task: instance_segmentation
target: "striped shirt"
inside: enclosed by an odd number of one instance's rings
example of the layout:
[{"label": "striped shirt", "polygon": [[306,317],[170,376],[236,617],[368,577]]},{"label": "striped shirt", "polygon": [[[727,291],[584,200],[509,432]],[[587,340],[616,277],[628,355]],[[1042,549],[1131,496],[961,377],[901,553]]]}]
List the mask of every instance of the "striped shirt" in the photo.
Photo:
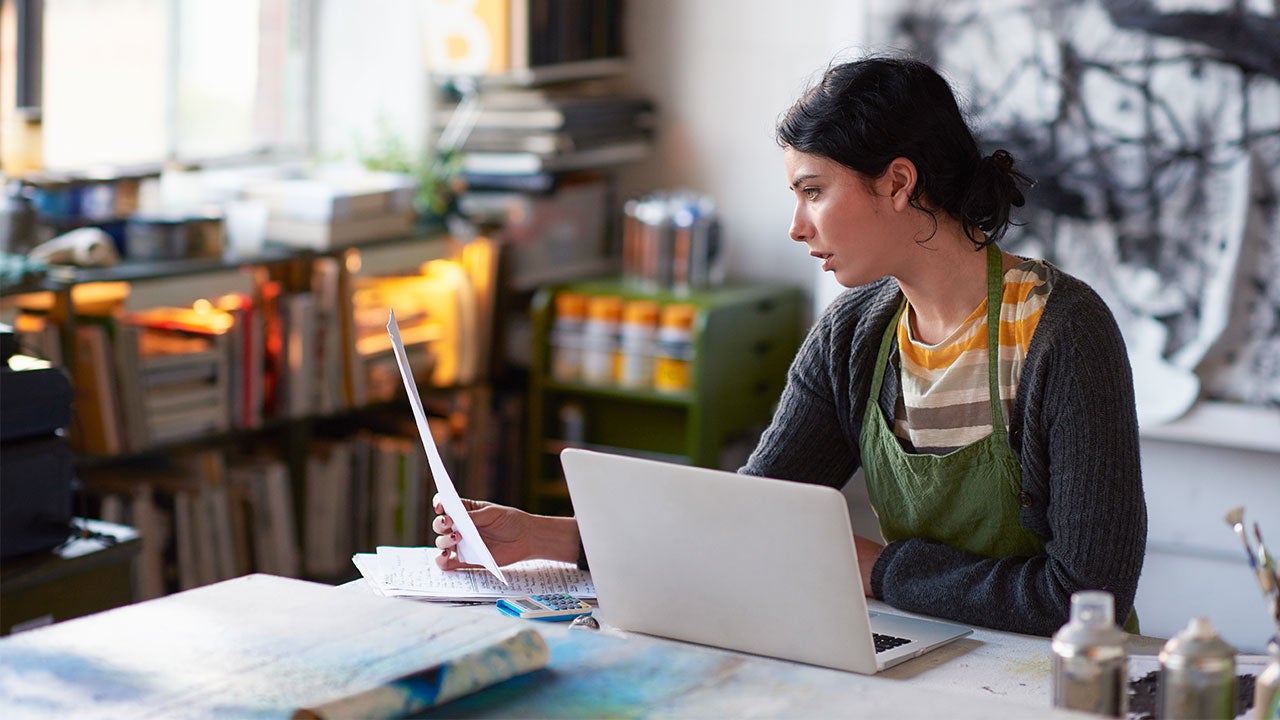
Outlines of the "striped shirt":
[{"label": "striped shirt", "polygon": [[[977,441],[993,432],[988,372],[987,302],[986,298],[949,337],[932,346],[913,339],[907,310],[902,313],[896,330],[902,390],[896,404],[894,433],[908,452],[942,455]],[[999,349],[998,376],[1004,419],[1007,425],[1026,353],[1052,287],[1043,261],[1027,260],[1008,270],[1004,275],[998,339]]]}]

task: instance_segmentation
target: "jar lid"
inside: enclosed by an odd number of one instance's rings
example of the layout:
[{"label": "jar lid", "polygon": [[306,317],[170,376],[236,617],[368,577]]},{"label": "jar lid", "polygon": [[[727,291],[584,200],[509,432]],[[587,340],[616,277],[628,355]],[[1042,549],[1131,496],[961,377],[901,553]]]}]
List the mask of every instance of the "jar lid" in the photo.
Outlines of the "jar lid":
[{"label": "jar lid", "polygon": [[555,314],[560,317],[581,319],[586,315],[587,298],[584,294],[562,290],[555,295]]},{"label": "jar lid", "polygon": [[657,323],[659,312],[658,302],[646,300],[634,300],[626,303],[623,313],[623,318],[625,323],[653,325]]},{"label": "jar lid", "polygon": [[696,314],[696,309],[693,305],[685,303],[673,303],[663,306],[661,314],[661,325],[665,328],[691,328]]},{"label": "jar lid", "polygon": [[620,296],[606,295],[597,295],[589,298],[587,305],[587,314],[590,319],[616,322],[620,319],[624,300]]},{"label": "jar lid", "polygon": [[1177,634],[1166,643],[1159,654],[1161,665],[1183,665],[1218,660],[1234,660],[1236,650],[1218,636],[1207,617],[1196,617],[1191,619],[1186,628]]}]

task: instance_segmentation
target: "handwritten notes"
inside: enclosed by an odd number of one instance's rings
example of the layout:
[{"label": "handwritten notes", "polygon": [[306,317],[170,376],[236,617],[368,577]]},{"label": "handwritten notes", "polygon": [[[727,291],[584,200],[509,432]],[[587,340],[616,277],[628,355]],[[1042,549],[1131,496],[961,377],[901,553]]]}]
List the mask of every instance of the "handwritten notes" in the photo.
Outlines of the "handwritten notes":
[{"label": "handwritten notes", "polygon": [[445,467],[428,425],[420,397],[409,364],[394,312],[390,310],[387,328],[404,386],[407,392],[432,475],[435,481],[442,506],[461,535],[461,539],[457,546],[458,555],[463,562],[481,565],[505,584],[506,580],[466,510],[456,489]]},{"label": "handwritten notes", "polygon": [[369,585],[380,594],[433,600],[478,601],[545,593],[567,593],[583,599],[595,599],[595,589],[589,574],[572,564],[545,560],[534,560],[515,563],[505,568],[506,584],[500,584],[491,576],[477,569],[444,571],[434,562],[439,549],[427,547],[382,547],[378,548],[376,554],[358,554],[352,559]]}]

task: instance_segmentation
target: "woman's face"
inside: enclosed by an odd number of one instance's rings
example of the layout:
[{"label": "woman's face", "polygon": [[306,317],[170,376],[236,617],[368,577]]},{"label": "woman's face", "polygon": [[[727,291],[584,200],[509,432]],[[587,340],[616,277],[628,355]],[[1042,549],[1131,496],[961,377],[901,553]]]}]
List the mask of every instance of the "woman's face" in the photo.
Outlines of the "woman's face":
[{"label": "woman's face", "polygon": [[784,152],[787,181],[797,200],[789,233],[792,239],[806,244],[812,256],[822,260],[822,269],[833,273],[837,281],[846,288],[862,285],[894,273],[902,253],[901,218],[894,210],[890,195],[894,191],[887,176],[870,182],[847,167],[827,158],[786,148]]}]

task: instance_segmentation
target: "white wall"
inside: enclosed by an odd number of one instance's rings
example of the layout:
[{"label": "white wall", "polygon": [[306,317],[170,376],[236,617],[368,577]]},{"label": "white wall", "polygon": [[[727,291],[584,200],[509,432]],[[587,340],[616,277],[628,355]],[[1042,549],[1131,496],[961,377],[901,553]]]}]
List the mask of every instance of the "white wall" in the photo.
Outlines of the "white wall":
[{"label": "white wall", "polygon": [[713,196],[719,204],[726,247],[726,270],[730,278],[794,283],[808,290],[814,286],[815,261],[788,237],[793,198],[786,186],[781,151],[773,140],[776,120],[836,56],[856,52],[865,45],[869,3],[844,0],[817,0],[801,4],[779,0],[647,0],[627,4],[627,38],[632,67],[628,80],[640,91],[657,101],[660,123],[656,157],[622,172],[624,194],[637,195],[654,189],[684,187]]},{"label": "white wall", "polygon": [[413,148],[421,148],[427,122],[428,84],[422,61],[421,3],[417,0],[324,0],[316,4],[317,75],[315,132],[318,153],[324,160],[355,161],[357,148],[375,145],[382,123],[396,132]]}]

